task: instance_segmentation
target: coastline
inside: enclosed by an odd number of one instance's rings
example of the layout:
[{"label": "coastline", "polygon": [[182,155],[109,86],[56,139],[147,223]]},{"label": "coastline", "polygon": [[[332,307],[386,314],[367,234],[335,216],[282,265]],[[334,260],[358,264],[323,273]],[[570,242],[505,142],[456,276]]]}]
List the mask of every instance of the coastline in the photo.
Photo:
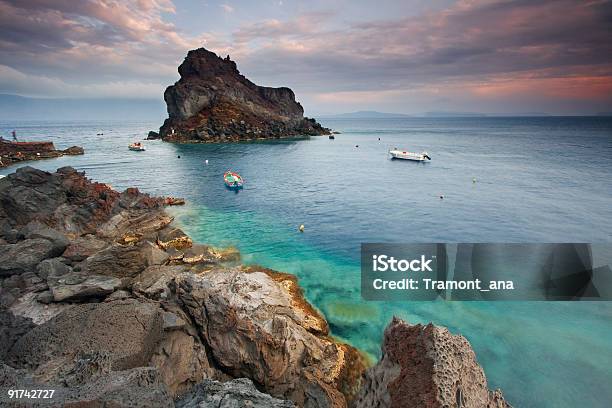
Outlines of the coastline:
[{"label": "coastline", "polygon": [[0,168],[8,167],[11,165],[27,161],[33,161],[60,157],[66,155],[83,155],[84,151],[82,147],[77,146],[73,146],[63,150],[57,150],[52,141],[8,141],[0,138]]},{"label": "coastline", "polygon": [[[64,402],[76,402],[84,391],[93,400],[108,402],[109,396],[94,392],[101,383],[113,379],[116,388],[111,394],[121,405],[145,393],[150,396],[143,403],[162,406],[196,392],[210,392],[215,380],[230,384],[245,376],[270,395],[303,406],[318,401],[315,406],[356,406],[380,394],[361,387],[366,361],[356,349],[329,336],[329,326],[321,313],[306,301],[295,276],[254,266],[223,267],[224,262],[239,263],[239,254],[234,250],[221,250],[197,243],[172,224],[173,220],[163,209],[163,200],[141,193],[133,187],[120,194],[103,184],[90,182],[72,168],[63,168],[52,174],[26,166],[0,182],[3,227],[0,248],[2,284],[2,316],[9,330],[1,359],[5,384],[59,385]],[[417,389],[433,401],[443,401],[455,388],[442,391]],[[134,375],[138,376],[145,374],[151,378],[144,390],[130,387]],[[27,198],[35,185],[38,192],[48,190],[48,198],[33,202]],[[485,378],[474,357],[461,365]],[[70,337],[79,319],[96,320],[80,328],[79,338]],[[105,322],[118,320],[141,324],[105,328]],[[380,363],[373,367],[369,378],[388,375]],[[480,398],[490,398],[485,381],[477,386]],[[455,373],[461,383],[469,381],[471,374]],[[91,353],[104,361],[91,367]],[[112,332],[113,340],[109,345],[100,337]],[[472,353],[468,342],[459,345]],[[38,208],[24,207],[21,203],[33,204]],[[406,386],[400,382],[400,395]]]}]

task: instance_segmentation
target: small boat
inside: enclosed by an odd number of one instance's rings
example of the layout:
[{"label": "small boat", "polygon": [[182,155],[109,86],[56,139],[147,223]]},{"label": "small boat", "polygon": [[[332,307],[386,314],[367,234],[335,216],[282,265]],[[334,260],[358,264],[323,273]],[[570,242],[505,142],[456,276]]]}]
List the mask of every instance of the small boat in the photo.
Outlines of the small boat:
[{"label": "small boat", "polygon": [[329,135],[329,139],[332,140],[336,139],[334,138],[336,137],[332,134],[333,135]]},{"label": "small boat", "polygon": [[401,150],[395,148],[388,151],[392,159],[401,159],[406,160],[417,161],[422,162],[426,160],[431,160],[431,159],[427,152],[418,153]]},{"label": "small boat", "polygon": [[241,176],[237,173],[228,170],[224,174],[224,182],[227,187],[233,189],[239,189],[243,187],[244,181]]},{"label": "small boat", "polygon": [[129,150],[136,151],[145,151],[145,148],[143,144],[139,142],[134,142],[128,146]]}]

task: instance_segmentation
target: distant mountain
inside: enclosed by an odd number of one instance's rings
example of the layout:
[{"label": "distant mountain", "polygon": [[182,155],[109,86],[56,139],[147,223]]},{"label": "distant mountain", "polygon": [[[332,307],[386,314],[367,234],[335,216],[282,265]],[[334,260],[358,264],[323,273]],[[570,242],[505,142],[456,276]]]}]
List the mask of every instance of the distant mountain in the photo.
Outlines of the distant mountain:
[{"label": "distant mountain", "polygon": [[412,117],[412,115],[397,113],[389,113],[374,111],[358,111],[356,112],[345,113],[330,115],[317,115],[317,117],[322,118],[339,118],[337,119],[345,118],[349,119],[362,118],[399,118]]},{"label": "distant mountain", "polygon": [[483,113],[463,112],[449,112],[439,111],[436,111],[432,112],[428,112],[424,113],[424,116],[429,117],[485,117],[489,115]]},{"label": "distant mountain", "polygon": [[14,95],[0,94],[0,120],[137,120],[146,120],[161,121],[166,115],[164,100],[128,99],[111,98],[107,99],[79,99],[31,98]]}]

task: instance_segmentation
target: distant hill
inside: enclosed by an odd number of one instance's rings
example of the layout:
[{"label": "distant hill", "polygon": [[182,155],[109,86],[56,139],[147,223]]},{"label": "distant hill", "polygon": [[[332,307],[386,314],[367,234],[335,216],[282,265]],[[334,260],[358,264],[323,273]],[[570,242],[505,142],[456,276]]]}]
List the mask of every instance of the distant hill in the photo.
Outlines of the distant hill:
[{"label": "distant hill", "polygon": [[424,113],[424,116],[429,117],[485,117],[489,115],[483,113],[463,112],[449,112],[439,111],[436,111],[432,112],[428,112]]},{"label": "distant hill", "polygon": [[317,115],[317,117],[322,118],[339,118],[337,119],[345,118],[349,119],[362,118],[397,118],[412,117],[412,115],[403,114],[399,113],[389,113],[374,111],[359,111],[355,112],[345,113],[330,115]]},{"label": "distant hill", "polygon": [[0,94],[0,120],[137,120],[153,120],[161,122],[166,115],[164,100],[130,99],[77,99],[31,98],[14,95]]}]

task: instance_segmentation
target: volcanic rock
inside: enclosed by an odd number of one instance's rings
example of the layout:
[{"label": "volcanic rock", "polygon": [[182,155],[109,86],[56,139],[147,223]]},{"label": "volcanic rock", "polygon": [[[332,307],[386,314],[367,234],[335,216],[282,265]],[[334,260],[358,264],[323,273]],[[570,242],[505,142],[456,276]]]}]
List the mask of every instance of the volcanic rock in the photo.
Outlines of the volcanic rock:
[{"label": "volcanic rock", "polygon": [[151,303],[143,303],[132,299],[105,303],[90,303],[72,306],[50,320],[36,327],[18,339],[9,351],[6,361],[14,367],[34,369],[41,375],[46,374],[53,375],[53,366],[60,366],[80,353],[101,352],[111,355],[111,366],[113,370],[122,370],[146,365],[162,335],[162,319],[159,307]]},{"label": "volcanic rock", "polygon": [[51,241],[40,238],[23,240],[16,244],[8,244],[0,246],[0,277],[15,274],[19,274],[30,271],[35,271],[37,266],[42,260],[56,256],[64,252],[61,250],[58,254],[58,249]]},{"label": "volcanic rock", "polygon": [[205,380],[192,389],[189,393],[176,402],[176,408],[241,408],[245,407],[254,408],[293,408],[296,406],[290,401],[277,399],[258,391],[250,379],[244,378],[234,379],[234,380],[222,383],[212,380]]},{"label": "volcanic rock", "polygon": [[249,272],[237,269],[211,271],[199,276],[189,273],[185,273],[175,278],[177,294],[198,326],[215,360],[224,371],[235,377],[247,377],[253,380],[271,395],[293,401],[300,406],[323,407],[343,407],[347,405],[346,396],[339,391],[348,376],[348,360],[355,358],[354,350],[347,345],[339,344],[327,336],[327,325],[323,318],[311,308],[299,307],[300,303],[294,298],[296,294],[287,289],[290,283],[281,279],[276,280],[268,273],[260,271]]},{"label": "volcanic rock", "polygon": [[65,155],[83,155],[84,151],[82,147],[74,146],[64,150],[56,150],[53,142],[46,141],[42,142],[11,142],[0,138],[0,168],[8,166],[12,164],[24,161],[59,157]]},{"label": "volcanic rock", "polygon": [[356,408],[443,408],[450,407],[473,408],[510,408],[499,390],[489,391],[483,369],[477,363],[475,354],[467,340],[459,335],[452,335],[446,328],[432,325],[410,325],[395,317],[385,330],[381,360],[366,372],[362,389],[356,404]]},{"label": "volcanic rock", "polygon": [[113,277],[101,275],[87,275],[80,273],[71,272],[62,276],[49,278],[48,285],[55,301],[57,302],[66,301],[80,301],[91,298],[102,298],[111,293],[121,286],[121,280]]},{"label": "volcanic rock", "polygon": [[[256,85],[240,74],[234,61],[227,58],[223,59],[203,48],[190,51],[178,70],[181,78],[173,85],[168,87],[164,94],[169,117],[160,128],[159,137],[166,141],[177,142],[217,142],[247,140],[261,138],[275,138],[298,135],[314,135],[329,134],[329,129],[324,128],[313,119],[304,118],[302,106],[296,100],[292,90],[284,87],[278,88],[263,87]],[[157,134],[151,131],[148,138],[156,138]]]}]

